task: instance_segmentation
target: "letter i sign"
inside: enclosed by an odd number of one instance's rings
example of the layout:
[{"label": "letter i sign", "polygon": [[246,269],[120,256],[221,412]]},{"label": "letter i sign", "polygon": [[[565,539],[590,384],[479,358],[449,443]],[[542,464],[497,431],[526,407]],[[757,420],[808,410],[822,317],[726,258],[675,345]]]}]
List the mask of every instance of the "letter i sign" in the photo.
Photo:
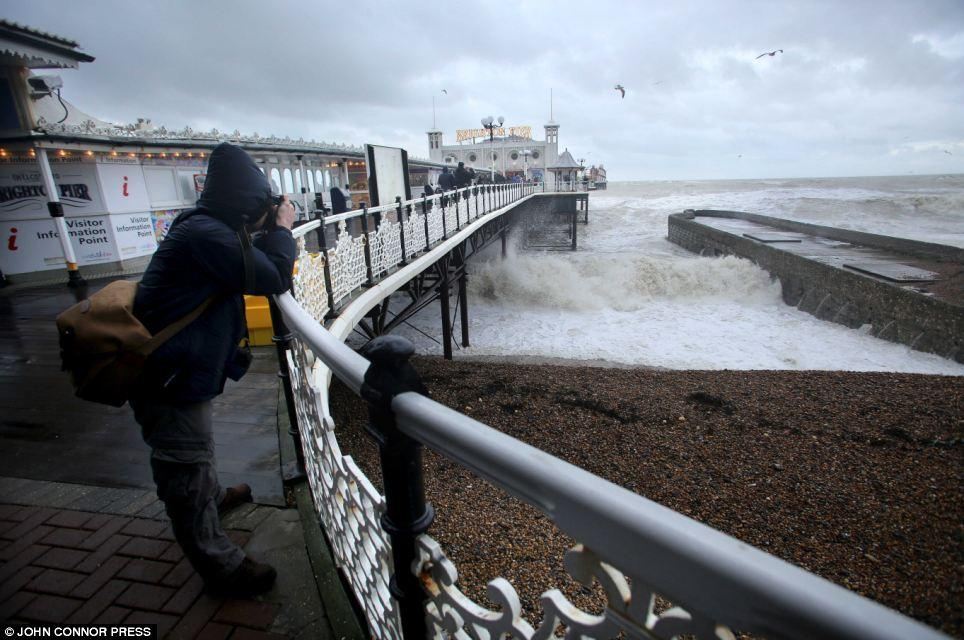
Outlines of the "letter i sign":
[{"label": "letter i sign", "polygon": [[128,182],[128,177],[124,175],[123,179],[122,194],[125,197],[129,197]]}]

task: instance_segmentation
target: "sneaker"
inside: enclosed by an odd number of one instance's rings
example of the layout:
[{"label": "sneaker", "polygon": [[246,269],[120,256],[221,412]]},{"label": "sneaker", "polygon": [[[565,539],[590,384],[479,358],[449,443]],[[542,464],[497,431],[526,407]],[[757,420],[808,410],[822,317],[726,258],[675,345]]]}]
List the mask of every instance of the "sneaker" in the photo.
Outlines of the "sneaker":
[{"label": "sneaker", "polygon": [[236,570],[226,576],[206,581],[207,590],[215,595],[243,598],[254,596],[270,590],[276,580],[277,572],[273,567],[267,564],[257,562],[246,556]]},{"label": "sneaker", "polygon": [[218,505],[218,513],[222,516],[242,504],[252,502],[252,492],[250,486],[246,484],[241,484],[234,487],[227,488],[223,499]]}]

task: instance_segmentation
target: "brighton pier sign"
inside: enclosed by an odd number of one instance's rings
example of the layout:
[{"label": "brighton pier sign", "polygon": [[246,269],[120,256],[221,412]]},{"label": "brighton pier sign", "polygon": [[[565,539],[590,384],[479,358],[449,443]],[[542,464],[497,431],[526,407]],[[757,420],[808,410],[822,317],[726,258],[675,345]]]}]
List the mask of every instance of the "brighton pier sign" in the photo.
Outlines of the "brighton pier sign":
[{"label": "brighton pier sign", "polygon": [[[531,126],[509,127],[511,128],[500,127],[492,129],[492,135],[497,136],[504,137],[508,130],[508,135],[531,139]],[[489,137],[489,129],[481,128],[483,129],[460,129],[456,131],[456,136],[457,142],[461,142],[471,139]]]}]

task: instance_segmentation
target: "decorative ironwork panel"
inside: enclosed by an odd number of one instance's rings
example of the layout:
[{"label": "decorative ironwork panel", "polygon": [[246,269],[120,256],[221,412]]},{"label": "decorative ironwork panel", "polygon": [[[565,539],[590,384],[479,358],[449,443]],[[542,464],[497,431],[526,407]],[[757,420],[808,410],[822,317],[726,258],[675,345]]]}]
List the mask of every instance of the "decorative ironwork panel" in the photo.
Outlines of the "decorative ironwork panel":
[{"label": "decorative ironwork panel", "polygon": [[445,223],[445,234],[447,238],[455,229],[455,207],[452,206],[453,200],[450,196],[446,207],[441,208],[445,213],[441,221]]},{"label": "decorative ironwork panel", "polygon": [[424,217],[422,214],[413,212],[411,216],[406,220],[405,225],[406,253],[408,258],[412,258],[425,249],[425,230]]},{"label": "decorative ironwork panel", "polygon": [[440,202],[436,200],[432,208],[428,213],[429,217],[429,236],[430,243],[434,244],[442,238],[445,232],[442,225],[443,223],[442,208]]},{"label": "decorative ironwork panel", "polygon": [[320,254],[311,254],[306,251],[304,239],[298,238],[298,248],[297,269],[293,279],[293,295],[302,307],[316,320],[321,322],[329,310],[328,300],[324,280],[324,257]]},{"label": "decorative ironwork panel", "polygon": [[364,252],[364,236],[353,237],[345,231],[345,224],[343,220],[339,225],[339,238],[334,249],[328,252],[328,256],[333,290],[333,298],[336,304],[365,282],[367,275]]},{"label": "decorative ironwork panel", "polygon": [[499,606],[499,610],[490,610],[472,601],[456,586],[458,575],[456,567],[445,555],[438,543],[427,534],[418,538],[419,557],[418,566],[414,568],[429,596],[426,612],[430,634],[435,638],[517,638],[521,640],[541,640],[558,637],[555,632],[562,625],[565,630],[563,638],[574,640],[585,638],[609,639],[618,637],[666,640],[685,634],[701,640],[734,640],[735,636],[729,628],[675,606],[661,613],[656,614],[656,593],[635,578],[632,587],[622,573],[602,561],[590,550],[578,544],[565,555],[565,565],[568,572],[576,581],[590,588],[597,581],[606,593],[607,605],[600,615],[591,614],[577,608],[557,589],[547,591],[541,598],[543,613],[538,629],[534,629],[522,616],[521,603],[516,589],[504,578],[496,578],[488,584],[487,597]]},{"label": "decorative ironwork panel", "polygon": [[398,223],[383,219],[377,231],[369,235],[371,253],[372,269],[373,273],[376,277],[394,267],[401,261],[401,247]]},{"label": "decorative ironwork panel", "polygon": [[327,408],[327,390],[330,372],[302,341],[293,339],[288,357],[288,364],[295,398],[298,423],[304,450],[306,468],[316,511],[331,542],[336,563],[343,571],[364,612],[372,634],[380,640],[401,640],[397,604],[389,592],[391,545],[386,533],[381,528],[380,519],[385,507],[384,499],[350,457],[342,454],[334,433],[334,424]]}]

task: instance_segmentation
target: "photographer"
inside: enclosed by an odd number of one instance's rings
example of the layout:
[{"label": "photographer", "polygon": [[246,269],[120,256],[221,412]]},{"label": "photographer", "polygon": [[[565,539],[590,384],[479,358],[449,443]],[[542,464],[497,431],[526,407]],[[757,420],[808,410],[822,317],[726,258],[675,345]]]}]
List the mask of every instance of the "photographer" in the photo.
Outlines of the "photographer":
[{"label": "photographer", "polygon": [[[223,142],[210,155],[206,183],[196,209],[181,213],[154,255],[137,290],[134,312],[153,334],[206,303],[204,313],[151,354],[131,404],[146,443],[151,447],[151,464],[158,497],[164,502],[176,538],[192,565],[212,592],[242,597],[264,592],[273,585],[277,573],[271,566],[251,560],[223,533],[218,515],[253,498],[248,484],[222,490],[217,478],[212,423],[212,399],[222,393],[227,377],[236,380],[243,376],[251,359],[250,350],[238,346],[246,333],[243,294],[270,295],[289,290],[297,246],[290,232],[296,212],[285,198],[273,198],[267,178],[244,150]],[[258,232],[252,247],[248,242],[250,232]]]}]

